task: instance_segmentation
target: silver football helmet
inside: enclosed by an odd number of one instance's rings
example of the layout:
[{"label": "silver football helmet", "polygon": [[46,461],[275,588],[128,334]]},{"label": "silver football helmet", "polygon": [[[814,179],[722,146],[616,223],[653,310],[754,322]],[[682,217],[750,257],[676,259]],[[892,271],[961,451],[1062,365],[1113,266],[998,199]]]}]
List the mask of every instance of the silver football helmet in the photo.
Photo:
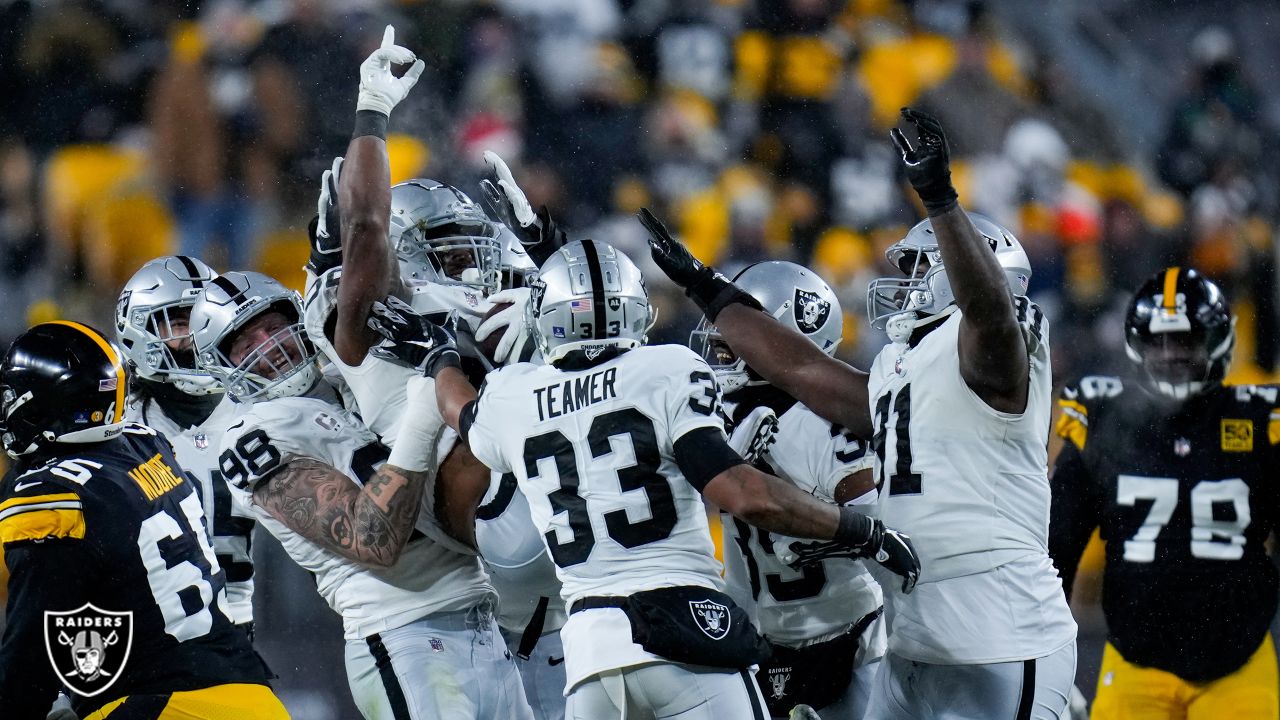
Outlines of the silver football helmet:
[{"label": "silver football helmet", "polygon": [[[207,286],[193,308],[191,318],[197,356],[202,367],[223,384],[231,398],[241,402],[299,395],[311,388],[320,376],[316,363],[317,351],[304,330],[302,304],[298,293],[285,287],[273,278],[257,272],[230,272],[218,277]],[[236,361],[233,357],[233,346],[238,335],[257,318],[271,311],[280,312],[286,321]]]},{"label": "silver football helmet", "polygon": [[[886,251],[887,260],[904,273],[906,277],[888,277],[875,279],[868,285],[867,300],[868,319],[873,327],[887,331],[893,342],[905,342],[915,328],[941,314],[956,301],[930,220],[926,219],[913,226],[903,239],[890,246]],[[992,250],[1003,269],[1011,291],[1016,296],[1026,295],[1032,272],[1028,256],[1012,233],[983,215],[968,212],[969,218]]]},{"label": "silver football helmet", "polygon": [[603,242],[584,240],[570,243],[559,249],[544,263],[535,279],[530,282],[531,293],[526,320],[547,363],[554,364],[573,351],[583,351],[588,359],[593,359],[610,347],[628,350],[643,345],[655,318],[641,272],[624,253]]},{"label": "silver football helmet", "polygon": [[191,395],[204,395],[223,392],[223,387],[197,364],[189,322],[191,309],[205,286],[216,277],[216,273],[200,259],[184,256],[163,256],[145,263],[125,285],[117,301],[115,329],[117,342],[132,372],[144,379],[171,384],[181,392]]},{"label": "silver football helmet", "polygon": [[409,284],[433,283],[447,285],[461,285],[484,294],[499,290],[501,249],[499,238],[501,226],[490,219],[479,205],[458,189],[429,179],[414,179],[392,186],[389,241],[400,262],[401,276]]},{"label": "silver football helmet", "polygon": [[[758,301],[767,312],[780,322],[803,335],[828,355],[832,355],[842,339],[843,317],[839,300],[830,286],[812,271],[798,264],[782,261],[769,261],[754,264],[741,271],[733,280],[738,287]],[[748,385],[765,384],[764,379],[752,378],[745,362],[724,341],[716,327],[703,318],[690,335],[689,347],[704,358],[716,374],[722,391],[729,393]]]}]

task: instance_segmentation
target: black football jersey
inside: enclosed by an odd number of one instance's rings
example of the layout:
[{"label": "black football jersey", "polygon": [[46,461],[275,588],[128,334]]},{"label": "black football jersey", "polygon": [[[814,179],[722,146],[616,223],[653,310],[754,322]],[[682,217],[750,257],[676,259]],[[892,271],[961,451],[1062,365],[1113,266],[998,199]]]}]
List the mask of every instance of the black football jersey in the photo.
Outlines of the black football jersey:
[{"label": "black football jersey", "polygon": [[1277,607],[1277,572],[1263,544],[1276,525],[1276,473],[1280,468],[1280,396],[1273,386],[1222,386],[1178,404],[1150,394],[1135,383],[1095,375],[1063,389],[1056,431],[1065,441],[1052,475],[1051,552],[1069,589],[1081,553],[1095,526],[1107,546],[1102,600],[1111,642],[1130,663],[1167,670],[1190,682],[1217,679],[1241,667],[1261,643]]},{"label": "black football jersey", "polygon": [[[81,718],[107,702],[130,694],[178,692],[227,683],[267,684],[268,672],[243,631],[234,627],[225,613],[225,579],[204,528],[200,497],[174,458],[168,441],[143,425],[129,425],[120,436],[100,443],[60,446],[60,455],[12,469],[0,485],[0,536],[8,579],[7,623],[0,648],[0,704],[5,718],[44,718],[60,684],[70,687],[73,706]],[[81,615],[62,616],[90,604],[95,608],[86,622]],[[101,665],[77,665],[92,650]],[[76,688],[97,692],[88,697]],[[128,622],[115,619],[130,614]]]}]

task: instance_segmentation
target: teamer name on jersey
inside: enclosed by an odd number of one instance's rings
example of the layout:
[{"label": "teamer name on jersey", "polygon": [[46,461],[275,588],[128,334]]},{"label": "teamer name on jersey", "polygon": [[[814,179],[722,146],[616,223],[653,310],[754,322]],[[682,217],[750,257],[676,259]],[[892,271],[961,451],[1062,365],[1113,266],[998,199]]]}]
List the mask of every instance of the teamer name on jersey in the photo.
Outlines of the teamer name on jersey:
[{"label": "teamer name on jersey", "polygon": [[617,397],[615,382],[618,370],[612,367],[599,372],[534,389],[533,393],[540,421],[560,416]]}]

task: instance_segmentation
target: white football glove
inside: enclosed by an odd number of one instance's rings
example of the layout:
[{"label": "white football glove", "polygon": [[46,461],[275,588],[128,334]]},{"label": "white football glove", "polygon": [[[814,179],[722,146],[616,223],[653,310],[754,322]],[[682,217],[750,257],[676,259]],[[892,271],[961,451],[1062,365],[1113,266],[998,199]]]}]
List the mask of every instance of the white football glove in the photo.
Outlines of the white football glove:
[{"label": "white football glove", "polygon": [[[408,49],[394,44],[394,28],[389,24],[385,30],[382,44],[360,65],[360,81],[357,110],[371,110],[389,116],[392,109],[405,98],[410,90],[417,82],[425,67],[425,63],[419,59]],[[414,63],[402,77],[396,78],[391,71],[391,66],[410,63]]]},{"label": "white football glove", "polygon": [[[484,159],[496,175],[498,180],[497,184],[510,207],[511,211],[521,228],[528,228],[537,222],[537,217],[525,194],[518,186],[507,164],[496,153],[486,150],[483,154]],[[490,182],[486,179],[481,186]]]},{"label": "white football glove", "polygon": [[320,193],[317,203],[318,220],[317,229],[317,235],[326,239],[332,237],[331,232],[337,232],[339,228],[329,228],[329,224],[336,216],[336,208],[338,200],[337,190],[341,168],[345,157],[339,156],[334,158],[332,167],[323,173]]},{"label": "white football glove", "polygon": [[496,305],[511,302],[511,306],[493,315],[481,323],[475,334],[475,340],[480,343],[500,329],[505,328],[494,353],[493,361],[501,365],[510,362],[518,362],[529,340],[529,329],[525,321],[526,308],[530,300],[531,292],[529,288],[516,288],[501,291],[489,297],[490,302]]},{"label": "white football glove", "polygon": [[758,462],[775,439],[778,426],[778,419],[775,412],[770,407],[762,406],[754,409],[745,417],[735,425],[729,439],[729,444],[732,449],[750,463]]}]

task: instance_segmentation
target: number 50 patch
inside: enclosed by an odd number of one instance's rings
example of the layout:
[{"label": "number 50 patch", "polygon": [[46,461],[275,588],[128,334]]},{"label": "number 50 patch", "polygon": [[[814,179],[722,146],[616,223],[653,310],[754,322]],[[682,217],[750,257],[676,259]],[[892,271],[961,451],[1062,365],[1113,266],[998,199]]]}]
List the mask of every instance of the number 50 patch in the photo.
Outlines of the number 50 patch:
[{"label": "number 50 patch", "polygon": [[1251,420],[1243,419],[1221,419],[1221,450],[1228,452],[1251,452],[1253,448],[1253,424]]}]

